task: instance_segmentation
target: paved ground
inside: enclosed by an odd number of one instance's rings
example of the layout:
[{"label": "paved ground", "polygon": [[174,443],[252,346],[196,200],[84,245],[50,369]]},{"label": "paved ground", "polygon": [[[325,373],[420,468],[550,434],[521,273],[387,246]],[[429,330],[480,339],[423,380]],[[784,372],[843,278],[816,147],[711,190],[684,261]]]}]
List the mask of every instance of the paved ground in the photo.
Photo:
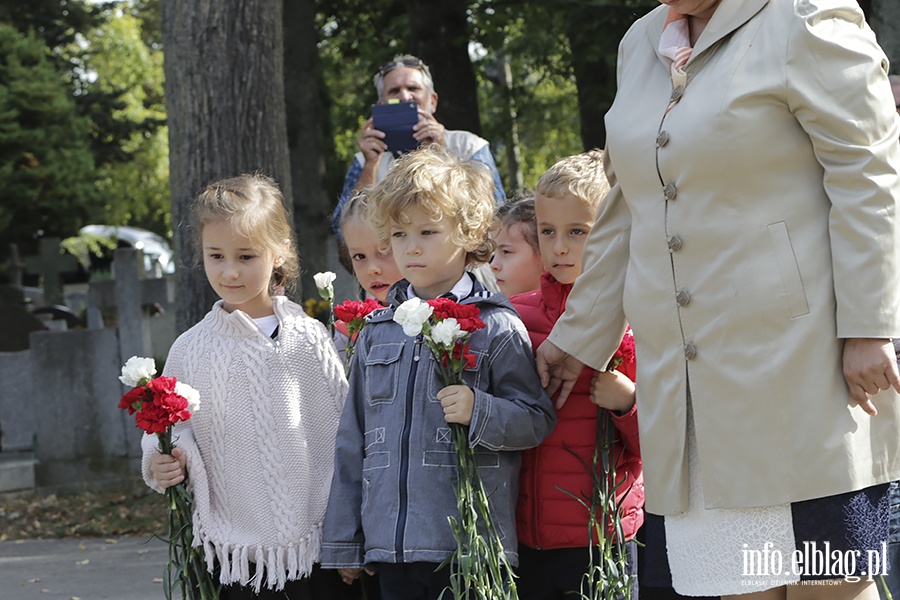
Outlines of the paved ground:
[{"label": "paved ground", "polygon": [[166,545],[157,539],[148,541],[142,538],[118,538],[108,540],[94,539],[34,540],[18,542],[0,542],[0,600],[159,600],[163,599],[162,573],[166,560]]}]

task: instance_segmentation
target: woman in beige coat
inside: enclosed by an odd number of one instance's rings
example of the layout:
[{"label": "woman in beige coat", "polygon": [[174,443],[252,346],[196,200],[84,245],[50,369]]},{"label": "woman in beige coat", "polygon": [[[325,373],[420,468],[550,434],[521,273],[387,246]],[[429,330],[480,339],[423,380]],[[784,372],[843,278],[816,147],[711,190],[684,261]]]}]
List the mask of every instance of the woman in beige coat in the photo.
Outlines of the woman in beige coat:
[{"label": "woman in beige coat", "polygon": [[[887,79],[887,62],[854,0],[661,0],[665,4],[634,24],[620,44],[618,95],[607,117],[610,191],[588,240],[584,274],[577,281],[564,315],[537,354],[544,383],[565,393],[584,363],[603,370],[629,321],[634,331],[638,355],[638,404],[648,512],[665,516],[666,542],[675,590],[688,595],[758,595],[767,598],[878,597],[870,577],[886,534],[885,482],[900,478],[897,393],[900,383],[889,337],[900,336],[899,124]],[[792,585],[804,579],[842,579],[846,574],[863,580],[838,586]],[[823,567],[816,552],[834,551],[842,569]]]}]

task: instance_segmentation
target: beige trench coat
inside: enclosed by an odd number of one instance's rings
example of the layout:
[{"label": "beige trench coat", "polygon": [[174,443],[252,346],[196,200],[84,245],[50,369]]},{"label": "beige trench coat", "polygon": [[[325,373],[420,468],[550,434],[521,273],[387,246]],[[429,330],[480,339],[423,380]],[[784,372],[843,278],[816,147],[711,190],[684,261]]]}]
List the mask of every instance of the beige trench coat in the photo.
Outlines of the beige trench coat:
[{"label": "beige trench coat", "polygon": [[852,403],[841,373],[842,337],[900,337],[900,237],[898,231],[900,131],[886,74],[887,62],[853,0],[723,0],[692,52],[686,85],[674,89],[668,62],[656,53],[667,7],[661,6],[633,26],[620,44],[618,95],[607,117],[609,174],[614,185],[588,238],[582,273],[549,340],[594,368],[603,368],[615,350],[628,320],[635,333],[638,365],[637,397],[648,511],[676,515],[687,507],[686,406],[690,393],[696,429],[700,475],[707,507],[746,507],[786,503],[858,489],[900,477],[897,398],[892,390],[874,398],[880,414],[872,419]]}]

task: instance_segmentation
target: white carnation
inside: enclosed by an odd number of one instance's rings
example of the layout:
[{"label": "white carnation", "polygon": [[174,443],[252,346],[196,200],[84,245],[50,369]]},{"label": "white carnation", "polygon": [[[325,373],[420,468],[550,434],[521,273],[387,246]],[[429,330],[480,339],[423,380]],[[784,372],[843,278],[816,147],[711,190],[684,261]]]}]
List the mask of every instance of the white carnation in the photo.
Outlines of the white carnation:
[{"label": "white carnation", "polygon": [[133,356],[127,360],[121,371],[120,381],[127,386],[132,387],[136,387],[148,381],[157,372],[154,359],[150,358]]},{"label": "white carnation", "polygon": [[431,306],[417,298],[412,298],[399,306],[395,312],[393,320],[402,326],[404,333],[408,336],[413,337],[418,336],[421,332],[424,324],[432,314],[433,310]]},{"label": "white carnation", "polygon": [[318,288],[326,288],[333,283],[336,279],[336,274],[329,271],[316,273],[314,276],[315,283]]},{"label": "white carnation", "polygon": [[180,381],[177,381],[175,385],[175,393],[187,400],[189,409],[192,414],[198,410],[200,405],[200,394],[198,390],[187,384]]},{"label": "white carnation", "polygon": [[457,339],[463,337],[464,333],[455,318],[450,317],[443,320],[436,324],[431,330],[430,337],[436,343],[447,348],[451,348]]}]

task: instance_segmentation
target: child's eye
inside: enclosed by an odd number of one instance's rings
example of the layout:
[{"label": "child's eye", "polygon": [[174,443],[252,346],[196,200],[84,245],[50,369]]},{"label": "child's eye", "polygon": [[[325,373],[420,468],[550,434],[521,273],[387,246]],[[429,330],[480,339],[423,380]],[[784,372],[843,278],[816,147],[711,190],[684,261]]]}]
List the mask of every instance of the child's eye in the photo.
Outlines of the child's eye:
[{"label": "child's eye", "polygon": [[501,253],[505,255],[509,255],[513,253],[511,250],[507,249],[503,249],[502,248]]},{"label": "child's eye", "polygon": [[578,235],[583,235],[587,232],[584,229],[576,228],[572,230],[571,229],[571,234],[573,235],[580,236]]},{"label": "child's eye", "polygon": [[428,229],[424,229],[426,230],[422,230],[421,234],[424,236],[434,235],[432,234],[436,233],[436,231]]},{"label": "child's eye", "polygon": [[543,228],[545,229],[541,229],[540,234],[543,235],[553,235],[554,231],[550,228]]},{"label": "child's eye", "polygon": [[218,253],[211,253],[207,256],[211,259],[214,260],[220,260],[222,257],[222,255]]},{"label": "child's eye", "polygon": [[395,238],[400,238],[405,237],[406,233],[402,231],[396,231],[391,233],[391,236]]},{"label": "child's eye", "polygon": [[256,255],[248,254],[244,254],[239,256],[240,260],[244,261],[248,261],[254,259]]},{"label": "child's eye", "polygon": [[352,260],[357,262],[362,261],[366,259],[366,255],[362,253],[356,253],[351,256]]}]

